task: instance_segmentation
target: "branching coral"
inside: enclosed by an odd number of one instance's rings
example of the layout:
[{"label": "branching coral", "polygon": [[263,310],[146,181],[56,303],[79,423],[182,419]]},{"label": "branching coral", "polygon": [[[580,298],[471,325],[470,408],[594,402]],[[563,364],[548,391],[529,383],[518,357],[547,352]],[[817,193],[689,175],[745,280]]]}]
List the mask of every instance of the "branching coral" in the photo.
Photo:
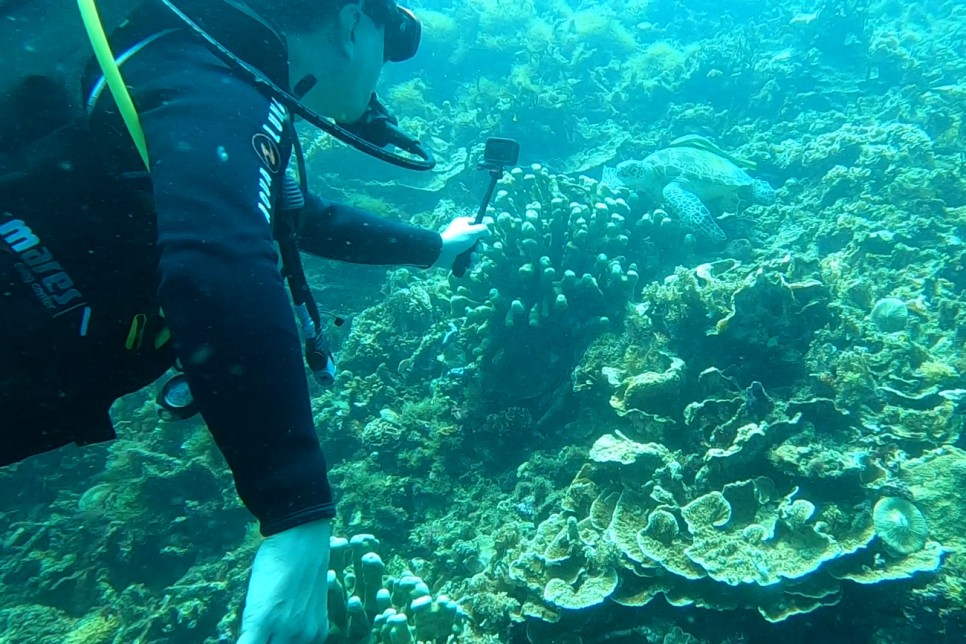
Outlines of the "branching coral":
[{"label": "branching coral", "polygon": [[[459,340],[466,353],[466,362],[476,361],[487,388],[507,397],[528,398],[545,391],[559,376],[567,372],[588,341],[601,329],[621,319],[635,296],[639,276],[631,257],[645,242],[650,222],[633,220],[626,201],[608,196],[597,183],[581,183],[554,176],[538,165],[527,171],[514,169],[493,202],[496,210],[493,239],[487,246],[476,281],[467,283],[453,282],[454,293],[449,302],[454,315],[464,317]],[[531,357],[542,354],[549,358],[552,368]],[[507,373],[515,374],[509,383]]]},{"label": "branching coral", "polygon": [[334,536],[331,540],[330,569],[328,575],[330,641],[348,644],[360,644],[376,640],[405,644],[418,641],[446,641],[462,632],[466,616],[457,604],[444,595],[432,596],[429,586],[419,577],[406,569],[396,576],[386,576],[386,565],[378,553],[379,540],[370,534],[358,534],[349,539]]}]

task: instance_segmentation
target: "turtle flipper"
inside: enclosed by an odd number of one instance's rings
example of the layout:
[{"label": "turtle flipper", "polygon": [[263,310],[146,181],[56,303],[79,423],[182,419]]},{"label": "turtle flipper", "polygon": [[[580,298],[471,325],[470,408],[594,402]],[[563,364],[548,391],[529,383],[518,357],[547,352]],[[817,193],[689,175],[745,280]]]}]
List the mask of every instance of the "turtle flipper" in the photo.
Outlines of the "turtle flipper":
[{"label": "turtle flipper", "polygon": [[755,180],[752,185],[753,197],[756,203],[764,205],[770,205],[775,202],[776,196],[774,188],[769,184],[762,180]]},{"label": "turtle flipper", "polygon": [[698,230],[713,240],[722,241],[726,239],[726,235],[717,224],[708,209],[695,194],[685,189],[679,184],[672,182],[663,187],[663,195],[670,206],[685,224]]},{"label": "turtle flipper", "polygon": [[619,176],[617,168],[608,166],[604,166],[602,170],[602,174],[600,182],[608,185],[612,188],[617,188],[624,187],[626,184]]}]

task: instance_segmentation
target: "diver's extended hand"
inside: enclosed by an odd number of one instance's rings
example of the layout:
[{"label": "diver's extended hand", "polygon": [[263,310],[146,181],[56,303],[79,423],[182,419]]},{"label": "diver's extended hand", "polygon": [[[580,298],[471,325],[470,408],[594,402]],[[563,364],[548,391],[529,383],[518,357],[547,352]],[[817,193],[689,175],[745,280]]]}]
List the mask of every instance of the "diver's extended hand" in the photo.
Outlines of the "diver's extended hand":
[{"label": "diver's extended hand", "polygon": [[317,520],[268,537],[263,541],[255,557],[248,589],[239,644],[322,644],[326,639],[328,627],[327,600],[327,579],[331,525],[330,520]]},{"label": "diver's extended hand", "polygon": [[473,248],[479,240],[490,234],[486,223],[476,224],[473,217],[458,217],[451,222],[441,234],[442,244],[439,256],[432,266],[434,268],[451,268],[459,255],[464,252]]}]

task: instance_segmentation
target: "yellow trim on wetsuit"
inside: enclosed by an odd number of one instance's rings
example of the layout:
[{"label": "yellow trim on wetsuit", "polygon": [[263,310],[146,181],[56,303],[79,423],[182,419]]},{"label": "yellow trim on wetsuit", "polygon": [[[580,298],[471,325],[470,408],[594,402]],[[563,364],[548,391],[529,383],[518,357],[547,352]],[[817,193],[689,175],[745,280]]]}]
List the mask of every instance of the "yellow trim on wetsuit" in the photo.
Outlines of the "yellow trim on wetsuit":
[{"label": "yellow trim on wetsuit", "polygon": [[[106,85],[114,98],[123,121],[137,149],[146,169],[150,170],[146,141],[136,108],[121,75],[120,70],[112,52],[95,4],[95,0],[78,0],[78,6],[96,59],[102,71]],[[138,314],[133,317],[125,345],[128,350],[140,347],[147,315]],[[154,349],[160,349],[172,338],[169,329],[165,326],[160,329],[154,340]]]},{"label": "yellow trim on wetsuit", "polygon": [[78,0],[78,6],[96,59],[102,71],[107,86],[114,98],[125,126],[130,134],[146,168],[150,169],[145,137],[137,112],[114,57],[95,4],[95,0]]},{"label": "yellow trim on wetsuit", "polygon": [[165,345],[171,338],[171,333],[167,326],[164,326],[156,335],[154,342],[154,348],[159,349]]},{"label": "yellow trim on wetsuit", "polygon": [[[171,338],[171,333],[169,328],[165,325],[156,333],[154,341],[154,348],[159,349],[167,343]],[[163,309],[159,309],[159,315],[162,319],[165,317]]]},{"label": "yellow trim on wetsuit", "polygon": [[[132,321],[129,330],[124,346],[128,350],[140,349],[142,345],[144,333],[149,323],[148,316],[142,313],[138,313],[132,317]],[[153,342],[153,349],[158,350],[170,341],[171,337],[171,333],[167,326],[162,326],[155,334]],[[158,313],[162,319],[164,318],[163,311]]]},{"label": "yellow trim on wetsuit", "polygon": [[125,344],[125,348],[129,350],[136,348],[140,348],[143,337],[144,328],[147,322],[147,316],[144,314],[136,314],[133,318]]}]

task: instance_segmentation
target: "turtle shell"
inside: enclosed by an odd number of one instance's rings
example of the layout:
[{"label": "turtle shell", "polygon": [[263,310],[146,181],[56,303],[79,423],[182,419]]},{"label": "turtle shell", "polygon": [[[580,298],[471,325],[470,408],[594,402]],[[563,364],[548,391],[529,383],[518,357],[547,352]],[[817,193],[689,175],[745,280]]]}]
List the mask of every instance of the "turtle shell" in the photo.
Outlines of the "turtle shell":
[{"label": "turtle shell", "polygon": [[643,162],[654,168],[657,174],[665,179],[665,182],[677,181],[700,196],[711,196],[727,194],[752,186],[755,181],[746,172],[730,161],[706,150],[687,147],[671,147],[658,150],[645,158]]}]

